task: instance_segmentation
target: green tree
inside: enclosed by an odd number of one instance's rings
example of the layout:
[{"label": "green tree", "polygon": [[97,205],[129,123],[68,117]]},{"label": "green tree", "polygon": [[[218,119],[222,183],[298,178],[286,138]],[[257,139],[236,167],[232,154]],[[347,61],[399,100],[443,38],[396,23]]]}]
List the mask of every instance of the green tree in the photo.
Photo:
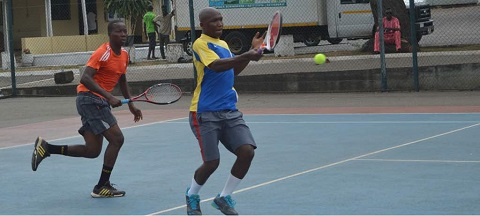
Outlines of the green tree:
[{"label": "green tree", "polygon": [[151,0],[104,0],[105,9],[107,13],[114,13],[125,19],[130,25],[132,33],[135,32],[137,21],[142,19],[143,16],[147,11],[148,6],[153,4]]}]

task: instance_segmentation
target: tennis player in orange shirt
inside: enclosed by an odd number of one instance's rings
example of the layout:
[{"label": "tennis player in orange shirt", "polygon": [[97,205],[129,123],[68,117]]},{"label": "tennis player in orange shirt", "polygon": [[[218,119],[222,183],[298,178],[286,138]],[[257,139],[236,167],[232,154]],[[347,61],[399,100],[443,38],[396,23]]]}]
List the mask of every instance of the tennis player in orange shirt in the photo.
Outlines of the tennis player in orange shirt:
[{"label": "tennis player in orange shirt", "polygon": [[[121,101],[110,93],[118,82],[122,93],[125,98],[130,98],[130,94],[127,87],[126,71],[129,60],[127,51],[121,47],[126,42],[127,34],[127,30],[125,24],[119,20],[109,22],[108,27],[109,42],[101,45],[92,55],[86,65],[85,71],[81,78],[80,83],[77,87],[77,96],[76,100],[77,110],[81,117],[82,125],[78,132],[84,137],[85,145],[51,145],[39,136],[36,141],[31,163],[33,171],[36,171],[41,161],[52,154],[57,154],[74,157],[96,158],[100,155],[104,136],[109,142],[105,152],[103,166],[98,184],[94,186],[91,196],[95,198],[104,197],[121,197],[125,195],[125,191],[118,190],[111,185],[110,180],[110,176],[117,158],[120,149],[124,142],[124,137],[111,111],[111,107],[115,108],[122,105]],[[137,122],[143,118],[141,111],[135,107],[133,103],[128,103],[129,109],[134,116],[134,121]]]}]

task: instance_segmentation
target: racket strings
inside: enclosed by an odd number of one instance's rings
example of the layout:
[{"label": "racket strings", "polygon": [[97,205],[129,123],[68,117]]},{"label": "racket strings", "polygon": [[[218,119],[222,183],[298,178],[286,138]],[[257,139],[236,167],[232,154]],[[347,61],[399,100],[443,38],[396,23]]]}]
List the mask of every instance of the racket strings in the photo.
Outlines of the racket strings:
[{"label": "racket strings", "polygon": [[177,100],[181,97],[182,94],[178,87],[171,85],[157,85],[153,87],[146,93],[145,97],[150,101],[157,103],[168,103],[173,102]]}]

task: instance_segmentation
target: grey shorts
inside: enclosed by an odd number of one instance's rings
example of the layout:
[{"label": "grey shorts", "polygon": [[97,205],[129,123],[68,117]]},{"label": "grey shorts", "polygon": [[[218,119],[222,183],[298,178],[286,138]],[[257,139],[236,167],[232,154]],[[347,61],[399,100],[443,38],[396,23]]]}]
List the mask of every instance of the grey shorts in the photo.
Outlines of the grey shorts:
[{"label": "grey shorts", "polygon": [[109,103],[104,99],[93,94],[89,92],[81,92],[77,94],[76,102],[77,110],[81,117],[82,127],[78,131],[82,136],[86,130],[93,132],[96,135],[101,134],[116,124],[117,124],[117,120],[113,115]]},{"label": "grey shorts", "polygon": [[220,157],[218,145],[219,141],[224,145],[226,149],[233,153],[234,153],[237,148],[243,145],[248,144],[256,148],[256,144],[251,133],[249,128],[243,119],[243,114],[239,111],[220,111],[216,112],[208,112],[202,113],[190,112],[189,116],[189,120],[192,131],[199,143],[203,161],[210,161],[219,159]]}]

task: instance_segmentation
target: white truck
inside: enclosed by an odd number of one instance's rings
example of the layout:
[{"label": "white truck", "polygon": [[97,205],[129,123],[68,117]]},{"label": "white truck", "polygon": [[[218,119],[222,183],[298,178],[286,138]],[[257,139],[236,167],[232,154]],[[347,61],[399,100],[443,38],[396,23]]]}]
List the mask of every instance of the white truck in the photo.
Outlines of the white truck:
[{"label": "white truck", "polygon": [[[282,35],[293,35],[295,42],[302,42],[309,46],[316,46],[322,40],[326,40],[333,44],[338,44],[344,39],[358,39],[371,37],[374,21],[369,0],[195,0],[193,5],[195,22],[196,36],[201,34],[198,18],[198,11],[205,7],[214,7],[220,10],[223,15],[224,29],[222,38],[228,43],[233,53],[238,54],[247,51],[250,47],[251,39],[257,31],[264,32],[275,11],[280,10],[283,16],[283,24]],[[174,21],[176,41],[182,41],[186,52],[191,55],[190,26],[189,0],[173,0],[173,5],[176,9],[176,14]],[[430,7],[424,0],[415,0],[416,10],[416,22],[419,39],[423,35],[432,33],[434,29],[433,22],[431,18]],[[404,0],[408,9],[408,0]]]}]

